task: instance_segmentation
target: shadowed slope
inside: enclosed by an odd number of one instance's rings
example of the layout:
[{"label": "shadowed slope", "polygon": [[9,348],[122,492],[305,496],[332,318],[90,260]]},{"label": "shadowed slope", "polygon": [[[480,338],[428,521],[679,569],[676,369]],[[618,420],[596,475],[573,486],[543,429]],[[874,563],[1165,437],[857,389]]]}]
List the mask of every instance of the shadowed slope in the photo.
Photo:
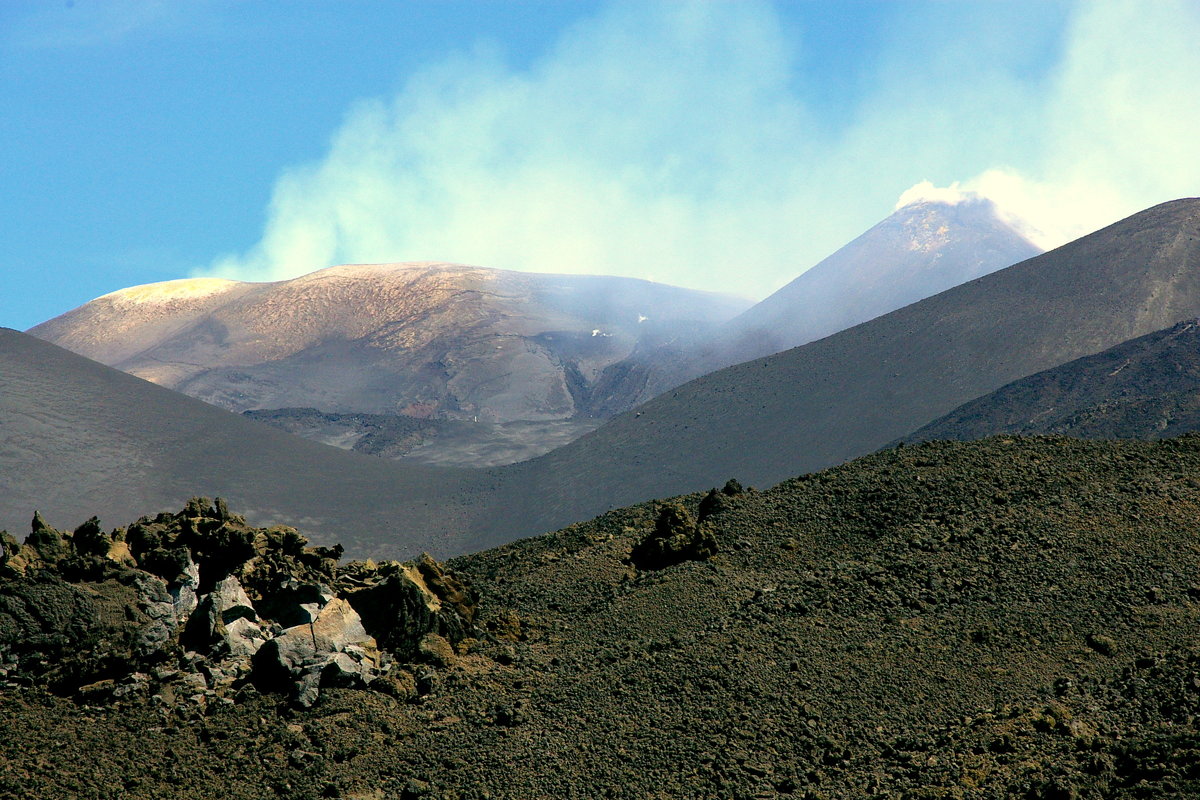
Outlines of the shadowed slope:
[{"label": "shadowed slope", "polygon": [[129,518],[133,508],[147,513],[171,509],[194,494],[220,495],[239,505],[252,519],[283,521],[311,532],[320,540],[343,539],[354,552],[415,553],[422,549],[460,552],[453,542],[469,527],[479,506],[488,504],[493,480],[489,473],[413,468],[343,451],[286,434],[91,361],[30,336],[0,328],[0,525],[22,535],[36,506],[55,525],[70,529],[94,513],[109,523]]},{"label": "shadowed slope", "polygon": [[1021,379],[963,405],[906,437],[902,441],[919,441],[935,439],[971,440],[999,433],[1049,433],[1091,438],[1158,439],[1200,429],[1200,322],[1192,319],[1103,351]]}]

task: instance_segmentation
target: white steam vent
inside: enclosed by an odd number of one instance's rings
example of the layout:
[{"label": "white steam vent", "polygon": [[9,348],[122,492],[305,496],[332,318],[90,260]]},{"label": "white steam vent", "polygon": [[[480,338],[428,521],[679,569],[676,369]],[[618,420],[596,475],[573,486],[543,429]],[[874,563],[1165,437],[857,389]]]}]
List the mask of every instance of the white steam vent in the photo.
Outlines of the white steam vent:
[{"label": "white steam vent", "polygon": [[937,187],[931,181],[925,180],[913,186],[901,194],[894,208],[896,210],[912,205],[925,202],[934,202],[954,206],[965,200],[979,200],[984,198],[976,192],[966,191],[959,188],[960,184],[956,180],[947,187]]}]

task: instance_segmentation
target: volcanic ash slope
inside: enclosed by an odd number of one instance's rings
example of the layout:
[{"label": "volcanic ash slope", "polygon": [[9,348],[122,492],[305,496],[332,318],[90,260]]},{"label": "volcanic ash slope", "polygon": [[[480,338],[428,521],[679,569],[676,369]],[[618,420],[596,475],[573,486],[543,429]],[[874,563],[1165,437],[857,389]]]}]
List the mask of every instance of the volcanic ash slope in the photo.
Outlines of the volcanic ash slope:
[{"label": "volcanic ash slope", "polygon": [[1021,379],[963,405],[904,438],[906,442],[940,439],[969,440],[999,433],[1035,434],[1049,433],[1092,438],[1158,439],[1200,429],[1200,320],[1191,319],[1170,327],[1120,344],[1095,355],[1084,357]]},{"label": "volcanic ash slope", "polygon": [[1167,798],[1200,795],[1200,688],[1200,438],[1114,443],[1040,437],[929,444],[883,452],[761,492],[730,492],[625,508],[552,534],[455,560],[448,567],[478,598],[474,632],[457,648],[407,668],[423,670],[416,696],[405,699],[362,690],[328,688],[310,709],[294,708],[282,696],[249,694],[232,704],[155,706],[145,698],[92,708],[34,687],[7,686],[0,695],[0,794],[33,798],[72,796],[191,797],[657,797]]}]

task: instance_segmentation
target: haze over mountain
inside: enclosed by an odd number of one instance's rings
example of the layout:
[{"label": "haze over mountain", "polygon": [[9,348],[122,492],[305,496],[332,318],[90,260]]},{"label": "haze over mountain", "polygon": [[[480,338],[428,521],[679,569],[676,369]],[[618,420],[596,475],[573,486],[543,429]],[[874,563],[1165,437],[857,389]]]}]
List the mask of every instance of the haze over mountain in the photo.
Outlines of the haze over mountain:
[{"label": "haze over mountain", "polygon": [[509,468],[537,485],[537,507],[528,512],[541,518],[563,517],[566,508],[593,496],[592,508],[621,505],[627,498],[663,496],[719,483],[730,476],[761,486],[871,452],[973,398],[1016,379],[1200,315],[1200,200],[1192,198],[1161,204],[1069,244],[807,345],[712,373],[659,396],[588,435],[541,458]]},{"label": "haze over mountain", "polygon": [[[602,428],[540,458],[497,470],[420,470],[342,453],[237,420],[17,333],[5,332],[1,423],[7,431],[0,470],[5,479],[3,524],[18,530],[33,508],[68,517],[112,508],[123,519],[157,508],[169,509],[191,494],[222,494],[257,520],[273,514],[328,542],[334,532],[358,553],[409,554],[414,546],[449,555],[560,527],[617,506],[722,484],[730,476],[759,487],[875,450],[969,400],[1017,379],[1200,314],[1200,201],[1191,198],[1157,206],[1075,242],[808,345],[707,375],[606,423]],[[349,534],[341,529],[351,508],[366,513]],[[65,527],[78,521],[55,516],[51,522]]]},{"label": "haze over mountain", "polygon": [[1044,252],[999,211],[991,200],[975,193],[944,189],[923,193],[920,184],[901,198],[894,213],[757,304],[715,330],[697,345],[671,343],[672,356],[644,346],[624,363],[610,368],[610,376],[621,380],[622,388],[603,391],[616,400],[641,402],[699,375],[814,341]]},{"label": "haze over mountain", "polygon": [[744,310],[748,300],[623,278],[522,273],[451,264],[419,263],[334,266],[296,279],[269,283],[246,283],[216,279],[193,279],[140,286],[111,293],[30,329],[29,333],[98,361],[231,410],[309,407],[337,413],[400,413],[415,416],[489,421],[558,420],[588,413],[596,380],[604,368],[628,355],[636,345],[693,335]]},{"label": "haze over mountain", "polygon": [[1200,320],[1190,319],[1169,328],[1127,341],[1100,353],[1075,360],[1016,381],[961,406],[902,439],[906,442],[940,439],[969,440],[1000,433],[1029,434],[1057,434],[1096,439],[1161,439],[1200,429]]},{"label": "haze over mountain", "polygon": [[[918,197],[899,206],[893,214],[724,326],[724,330],[734,332],[757,357],[813,341],[1044,252],[1001,216],[991,199],[965,192],[955,200]],[[752,337],[762,340],[752,345]]]}]

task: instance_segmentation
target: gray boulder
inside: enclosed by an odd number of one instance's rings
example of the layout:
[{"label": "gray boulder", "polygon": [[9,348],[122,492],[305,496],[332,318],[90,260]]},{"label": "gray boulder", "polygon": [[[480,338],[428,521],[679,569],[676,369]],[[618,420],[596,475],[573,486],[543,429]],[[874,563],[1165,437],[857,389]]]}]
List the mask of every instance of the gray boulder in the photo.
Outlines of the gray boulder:
[{"label": "gray boulder", "polygon": [[249,658],[255,655],[267,639],[267,635],[262,629],[259,624],[246,617],[239,617],[224,626],[224,642],[228,649],[231,657],[236,659]]},{"label": "gray boulder", "polygon": [[257,619],[257,614],[250,599],[235,576],[230,575],[216,584],[208,596],[215,612],[220,618],[223,623],[227,624],[239,618],[245,618],[253,621]]},{"label": "gray boulder", "polygon": [[[250,599],[236,578],[231,575],[216,584],[211,592],[205,595],[189,618],[183,642],[186,647],[201,652],[208,652],[223,644],[228,646],[231,652],[243,653],[249,648],[256,652],[257,646],[253,642],[264,637],[257,623],[258,617]],[[249,621],[253,626],[236,626],[234,633],[230,634],[230,626],[239,620]]]},{"label": "gray boulder", "polygon": [[199,602],[198,590],[199,582],[199,569],[197,564],[191,560],[189,553],[188,561],[179,577],[169,585],[168,590],[172,598],[177,618],[183,622],[195,610]]},{"label": "gray boulder", "polygon": [[260,687],[271,691],[290,690],[299,704],[307,706],[315,702],[321,686],[365,687],[380,674],[380,654],[375,639],[367,633],[358,614],[345,599],[333,598],[320,609],[311,623],[292,626],[263,644],[255,654],[253,678]]},{"label": "gray boulder", "polygon": [[171,640],[179,624],[173,599],[167,588],[165,581],[148,573],[138,572],[132,583],[138,595],[138,607],[149,620],[137,630],[134,643],[134,653],[139,656],[148,656],[158,651]]}]

